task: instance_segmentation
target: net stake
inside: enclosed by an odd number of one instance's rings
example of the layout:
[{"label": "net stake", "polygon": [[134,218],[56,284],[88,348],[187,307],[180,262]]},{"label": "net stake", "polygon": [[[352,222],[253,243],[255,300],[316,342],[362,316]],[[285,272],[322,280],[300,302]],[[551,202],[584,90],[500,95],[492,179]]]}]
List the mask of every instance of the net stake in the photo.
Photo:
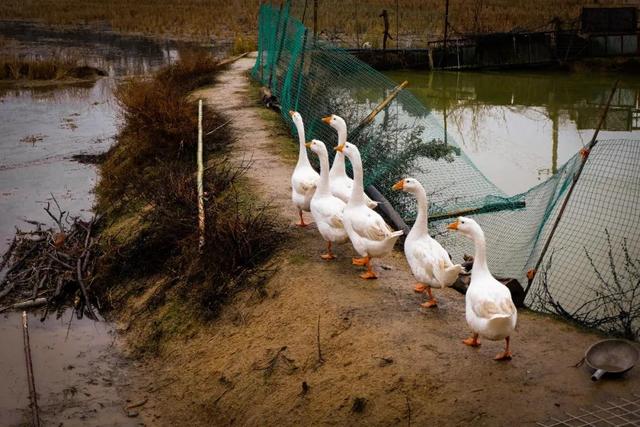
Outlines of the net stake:
[{"label": "net stake", "polygon": [[408,85],[408,81],[404,80],[400,85],[396,86],[386,98],[372,110],[368,116],[363,119],[360,123],[349,135],[349,139],[352,139],[354,135],[356,135],[365,127],[372,122],[377,115],[399,94],[402,89]]},{"label": "net stake", "polygon": [[613,86],[609,97],[593,135],[588,145],[580,150],[581,162],[561,206],[548,237],[534,268],[527,272],[528,283],[524,293],[526,297],[548,248],[559,223],[562,217],[569,200],[583,170],[589,155],[593,148],[597,143],[597,137],[607,115],[611,103],[620,80],[616,80]]}]

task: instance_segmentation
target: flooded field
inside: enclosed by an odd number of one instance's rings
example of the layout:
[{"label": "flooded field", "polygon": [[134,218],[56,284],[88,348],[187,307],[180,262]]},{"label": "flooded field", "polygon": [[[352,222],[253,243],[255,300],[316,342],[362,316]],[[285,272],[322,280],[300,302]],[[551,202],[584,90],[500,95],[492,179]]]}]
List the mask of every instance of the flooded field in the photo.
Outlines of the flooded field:
[{"label": "flooded field", "polygon": [[[8,84],[0,87],[0,215],[0,254],[6,250],[17,226],[25,231],[35,226],[34,222],[52,225],[43,208],[54,198],[72,215],[90,216],[93,203],[92,191],[97,179],[96,165],[80,163],[72,158],[76,155],[104,153],[111,147],[119,125],[118,107],[113,92],[120,80],[130,76],[147,74],[170,62],[177,60],[183,52],[210,49],[186,43],[158,42],[142,38],[119,36],[109,32],[76,31],[72,32],[53,31],[27,23],[0,22],[0,53],[31,58],[68,57],[106,71],[109,75],[96,81],[74,85],[53,85],[27,89]],[[37,313],[30,315],[31,346],[36,386],[43,425],[137,425],[136,419],[128,416],[125,408],[128,404],[117,392],[118,387],[126,385],[127,362],[121,359],[115,346],[116,336],[110,323],[77,318],[70,309],[57,318],[53,313],[42,323]],[[30,422],[28,391],[22,339],[21,312],[0,313],[0,376],[4,379],[0,394],[0,425],[23,425]]]},{"label": "flooded field", "polygon": [[116,133],[118,124],[118,108],[112,94],[118,80],[129,76],[146,74],[178,58],[181,52],[208,49],[196,45],[172,42],[161,43],[142,38],[118,36],[112,33],[82,31],[66,32],[55,31],[26,23],[0,22],[0,51],[4,54],[38,57],[58,56],[75,58],[106,71],[110,75],[93,83],[70,86],[52,86],[29,89],[10,87],[0,87],[0,174],[0,253],[6,249],[16,227],[25,228],[32,227],[24,220],[48,223],[49,219],[43,209],[53,196],[73,215],[89,215],[93,200],[91,192],[97,178],[95,166],[75,162],[72,157],[78,154],[98,154],[108,150]]}]

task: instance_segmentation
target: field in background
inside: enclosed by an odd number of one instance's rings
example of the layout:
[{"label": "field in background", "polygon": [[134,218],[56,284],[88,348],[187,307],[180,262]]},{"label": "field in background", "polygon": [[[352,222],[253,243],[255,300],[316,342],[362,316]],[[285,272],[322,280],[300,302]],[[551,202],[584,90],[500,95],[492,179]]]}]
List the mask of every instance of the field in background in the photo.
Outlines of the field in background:
[{"label": "field in background", "polygon": [[[258,0],[236,0],[220,1],[190,0],[177,2],[165,0],[112,0],[107,2],[100,0],[3,0],[0,4],[0,20],[35,20],[54,25],[92,25],[120,32],[205,41],[216,39],[254,38],[257,31]],[[391,35],[396,38],[396,23],[402,47],[425,45],[425,41],[441,37],[445,0],[403,0],[398,2],[398,22],[395,0],[358,1],[354,0],[319,0],[318,30],[324,32],[323,36],[349,46],[368,41],[375,47],[381,44],[382,20],[379,16],[382,9],[388,9]],[[488,32],[546,28],[553,17],[559,17],[567,27],[576,22],[582,6],[607,6],[636,4],[631,0],[566,0],[559,2],[555,0],[450,0],[449,21],[453,32]],[[312,27],[313,0],[294,0],[292,8],[295,15],[304,19],[306,25]],[[393,40],[388,46],[395,47]]]}]

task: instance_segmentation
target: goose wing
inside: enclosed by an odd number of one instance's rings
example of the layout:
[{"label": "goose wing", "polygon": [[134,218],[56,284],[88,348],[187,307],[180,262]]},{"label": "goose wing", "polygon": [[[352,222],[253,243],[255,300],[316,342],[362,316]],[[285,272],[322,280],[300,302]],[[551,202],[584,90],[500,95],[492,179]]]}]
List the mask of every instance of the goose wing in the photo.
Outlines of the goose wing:
[{"label": "goose wing", "polygon": [[[511,316],[516,313],[516,308],[512,301],[510,294],[506,287],[503,289],[509,294],[506,296],[502,295],[500,296],[492,295],[488,298],[484,298],[473,302],[471,307],[476,315],[481,318],[490,319],[496,316]],[[501,283],[500,286],[504,286]]]},{"label": "goose wing", "polygon": [[376,212],[368,208],[359,210],[357,215],[352,218],[352,227],[354,231],[362,237],[374,241],[382,241],[389,237],[393,231]]}]

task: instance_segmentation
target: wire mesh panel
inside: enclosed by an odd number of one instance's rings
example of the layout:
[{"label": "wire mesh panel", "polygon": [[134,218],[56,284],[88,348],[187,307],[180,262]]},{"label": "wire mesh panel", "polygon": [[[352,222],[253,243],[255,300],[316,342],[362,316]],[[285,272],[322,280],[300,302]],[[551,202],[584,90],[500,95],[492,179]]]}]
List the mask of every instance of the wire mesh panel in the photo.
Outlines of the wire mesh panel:
[{"label": "wire mesh panel", "polygon": [[635,394],[628,399],[623,398],[590,408],[580,409],[577,413],[573,414],[567,413],[565,417],[559,418],[552,418],[547,421],[538,423],[539,426],[546,427],[608,427],[612,426],[619,427],[636,426],[640,425],[640,396]]},{"label": "wire mesh panel", "polygon": [[[480,172],[451,136],[446,134],[440,119],[408,91],[403,91],[366,127],[357,126],[397,85],[346,51],[321,40],[315,40],[309,30],[290,13],[291,3],[287,2],[279,8],[264,4],[260,9],[258,58],[252,72],[254,78],[270,88],[282,105],[282,118],[296,134],[288,110],[298,110],[304,119],[307,139],[317,138],[334,147],[337,141],[336,132],[320,120],[327,115],[336,113],[345,119],[351,131],[349,139],[361,149],[365,171],[365,185],[374,185],[410,224],[416,216],[415,200],[390,190],[391,185],[402,177],[411,176],[423,183],[429,195],[432,232],[458,262],[465,253],[474,253],[471,241],[446,232],[446,223],[459,214],[473,216],[484,229],[487,240],[489,264],[494,275],[515,278],[526,284],[526,272],[536,264],[562,203],[583,160],[578,153],[548,180],[524,193],[508,197]],[[541,272],[532,284],[526,300],[528,305],[537,310],[557,313],[592,327],[633,337],[637,337],[640,312],[640,218],[637,209],[640,186],[640,141],[614,140],[599,142],[592,150],[543,261]]]}]

